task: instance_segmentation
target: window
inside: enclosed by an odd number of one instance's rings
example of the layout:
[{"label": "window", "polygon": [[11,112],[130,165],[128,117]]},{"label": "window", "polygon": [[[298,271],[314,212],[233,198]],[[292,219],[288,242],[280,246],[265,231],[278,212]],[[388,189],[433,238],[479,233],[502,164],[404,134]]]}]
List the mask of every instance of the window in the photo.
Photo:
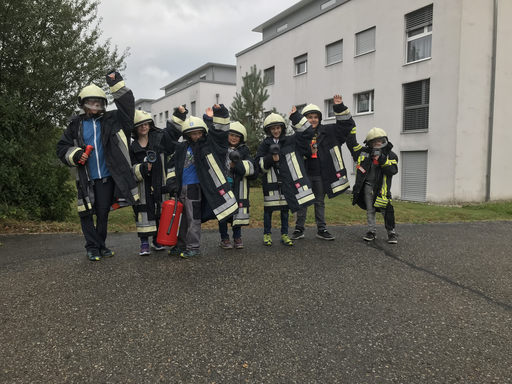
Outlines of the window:
[{"label": "window", "polygon": [[429,58],[431,57],[432,34],[433,22],[433,4],[406,15],[406,29],[407,41],[406,62],[409,63]]},{"label": "window", "polygon": [[138,107],[138,110],[142,110],[142,106],[140,104]]},{"label": "window", "polygon": [[404,200],[420,202],[426,202],[427,180],[428,151],[411,151],[409,152],[401,152],[401,199]]},{"label": "window", "polygon": [[273,84],[274,84],[275,74],[275,67],[272,67],[264,70],[264,75],[268,80],[268,85]]},{"label": "window", "polygon": [[297,75],[302,74],[307,72],[307,54],[304,54],[294,59],[295,67],[295,75]]},{"label": "window", "polygon": [[321,5],[321,10],[323,10],[328,7],[336,3],[336,0],[330,0],[322,4]]},{"label": "window", "polygon": [[167,90],[167,94],[173,93],[173,92],[177,91],[177,88],[174,88],[172,89],[168,91]]},{"label": "window", "polygon": [[326,46],[326,65],[328,65],[342,61],[343,40],[340,40],[336,42]]},{"label": "window", "polygon": [[278,33],[282,31],[288,27],[288,25],[286,24],[284,24],[282,25],[276,29],[277,34]]},{"label": "window", "polygon": [[192,101],[194,102],[191,102],[191,114],[192,116],[196,116],[196,101]]},{"label": "window", "polygon": [[157,115],[154,115],[153,117],[153,121],[156,122],[157,120]]},{"label": "window", "polygon": [[333,111],[333,106],[334,104],[332,99],[328,100],[325,100],[325,109],[327,112],[327,116],[324,118],[334,118],[335,116],[334,109]]},{"label": "window", "polygon": [[200,75],[199,78],[200,79],[206,79],[206,73],[204,73]]},{"label": "window", "polygon": [[298,112],[301,113],[302,113],[303,108],[308,104],[299,104],[301,105],[297,105],[295,106]]},{"label": "window", "polygon": [[371,91],[360,93],[355,95],[356,110],[356,114],[374,113],[374,92],[373,90]]},{"label": "window", "polygon": [[193,81],[194,80],[189,80],[187,83],[187,85],[190,85]]},{"label": "window", "polygon": [[356,35],[356,56],[375,51],[375,44],[376,28],[375,27],[368,29],[357,34]]},{"label": "window", "polygon": [[404,104],[403,131],[428,130],[429,110],[430,79],[404,84]]},{"label": "window", "polygon": [[169,117],[169,111],[167,111],[169,110],[165,111],[165,120],[167,121]]},{"label": "window", "polygon": [[163,113],[159,113],[159,119],[160,117],[159,121],[162,122],[163,122]]}]

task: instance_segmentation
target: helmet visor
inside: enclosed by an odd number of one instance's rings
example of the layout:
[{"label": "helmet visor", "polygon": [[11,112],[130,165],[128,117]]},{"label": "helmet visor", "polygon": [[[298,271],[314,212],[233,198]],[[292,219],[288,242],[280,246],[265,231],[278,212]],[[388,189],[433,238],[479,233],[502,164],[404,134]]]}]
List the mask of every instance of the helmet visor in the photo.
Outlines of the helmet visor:
[{"label": "helmet visor", "polygon": [[101,98],[88,98],[84,100],[83,106],[91,110],[95,111],[104,110],[105,108],[105,100]]}]

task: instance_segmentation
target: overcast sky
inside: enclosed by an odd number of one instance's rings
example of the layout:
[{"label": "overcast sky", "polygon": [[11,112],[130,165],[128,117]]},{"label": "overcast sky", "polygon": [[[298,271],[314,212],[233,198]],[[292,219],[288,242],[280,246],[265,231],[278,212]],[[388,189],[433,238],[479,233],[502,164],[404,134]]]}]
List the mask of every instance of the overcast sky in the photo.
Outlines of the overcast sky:
[{"label": "overcast sky", "polygon": [[262,35],[251,30],[298,2],[300,0],[216,0],[103,0],[98,9],[98,16],[102,18],[100,28],[103,32],[102,38],[111,38],[113,45],[117,45],[121,53],[126,47],[130,47],[130,56],[127,60],[126,77],[127,84],[134,92],[135,99],[144,98],[157,99],[165,94],[160,88],[208,62],[215,62],[225,64],[236,64],[235,54],[260,41]]}]

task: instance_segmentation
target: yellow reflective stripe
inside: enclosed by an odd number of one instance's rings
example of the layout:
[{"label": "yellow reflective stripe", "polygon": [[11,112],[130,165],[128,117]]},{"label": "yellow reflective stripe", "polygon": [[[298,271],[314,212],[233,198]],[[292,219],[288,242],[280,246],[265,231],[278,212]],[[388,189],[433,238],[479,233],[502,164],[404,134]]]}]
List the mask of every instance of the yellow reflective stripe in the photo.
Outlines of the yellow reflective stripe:
[{"label": "yellow reflective stripe", "polygon": [[219,124],[226,125],[230,123],[230,122],[229,118],[225,118],[217,117],[214,116],[213,118],[213,122],[217,124]]},{"label": "yellow reflective stripe", "polygon": [[290,155],[293,166],[297,175],[297,179],[302,179],[303,177],[302,173],[301,172],[300,166],[299,166],[295,152],[291,152]]},{"label": "yellow reflective stripe", "polygon": [[157,227],[155,226],[150,226],[146,227],[137,227],[137,232],[140,233],[155,232],[157,231]]},{"label": "yellow reflective stripe", "polygon": [[311,195],[305,196],[305,197],[298,200],[298,203],[301,205],[307,202],[315,199],[315,195],[313,194],[309,194]]},{"label": "yellow reflective stripe", "polygon": [[305,117],[303,117],[297,125],[294,126],[298,129],[302,127],[307,121],[307,118]]},{"label": "yellow reflective stripe", "polygon": [[354,152],[355,151],[359,151],[358,150],[362,149],[362,146],[358,144],[357,146],[353,147]]},{"label": "yellow reflective stripe", "polygon": [[267,172],[267,181],[268,183],[272,183],[273,182],[272,179],[272,172]]},{"label": "yellow reflective stripe", "polygon": [[[248,187],[247,183],[248,185],[246,178],[243,178],[242,181],[243,185],[243,189],[244,193],[243,194],[243,198],[246,199],[248,198]],[[245,207],[244,209],[246,209]]]},{"label": "yellow reflective stripe", "polygon": [[250,165],[248,161],[243,161],[242,163],[245,169],[245,173],[244,176],[249,176],[251,171],[251,169]]},{"label": "yellow reflective stripe", "polygon": [[382,184],[381,195],[387,197],[387,177],[388,176],[384,175]]},{"label": "yellow reflective stripe", "polygon": [[220,169],[212,154],[208,154],[207,157],[215,173],[221,184],[227,183],[225,177],[223,173]]},{"label": "yellow reflective stripe", "polygon": [[118,91],[123,87],[125,86],[125,82],[124,81],[120,81],[120,82],[116,84],[112,87],[110,87],[111,94],[112,93],[114,93]]},{"label": "yellow reflective stripe", "polygon": [[174,122],[181,126],[182,125],[184,121],[173,115],[171,119]]},{"label": "yellow reflective stripe", "polygon": [[341,155],[340,148],[339,146],[335,146],[334,149],[335,154],[339,165],[340,166],[340,170],[343,170],[344,168],[344,164]]},{"label": "yellow reflective stripe", "polygon": [[386,162],[382,165],[380,166],[383,167],[387,167],[392,165],[396,165],[397,163],[397,161],[396,160],[392,160],[388,158]]},{"label": "yellow reflective stripe", "polygon": [[335,193],[343,190],[349,187],[349,182],[346,183],[335,188],[333,188],[333,193]]},{"label": "yellow reflective stripe", "polygon": [[238,208],[238,206],[237,204],[233,204],[233,205],[218,215],[217,214],[217,219],[220,220],[229,216],[235,212]]},{"label": "yellow reflective stripe", "polygon": [[350,114],[350,112],[348,108],[346,110],[340,113],[335,113],[335,115],[339,116],[346,115]]},{"label": "yellow reflective stripe", "polygon": [[358,160],[358,164],[360,164],[364,161],[365,157],[366,156],[359,156]]},{"label": "yellow reflective stripe", "polygon": [[249,225],[249,219],[238,219],[233,221],[233,225]]},{"label": "yellow reflective stripe", "polygon": [[356,132],[356,127],[354,127],[353,129],[352,127],[351,134],[354,134],[355,136]]},{"label": "yellow reflective stripe", "polygon": [[79,151],[83,149],[80,148],[77,148],[71,152],[68,157],[68,162],[73,166],[77,166],[77,165],[73,160],[74,155]]},{"label": "yellow reflective stripe", "polygon": [[86,205],[79,205],[78,208],[78,212],[83,212],[87,210],[85,206]]},{"label": "yellow reflective stripe", "polygon": [[[274,201],[264,202],[264,206],[281,206],[288,205],[286,199],[283,198],[282,200],[278,200]],[[314,199],[314,196],[313,197]]]},{"label": "yellow reflective stripe", "polygon": [[173,171],[167,174],[167,179],[172,178],[176,176],[175,171]]},{"label": "yellow reflective stripe", "polygon": [[136,178],[138,179],[136,180],[142,181],[143,179],[143,177],[141,171],[141,164],[136,164],[134,168]]},{"label": "yellow reflective stripe", "polygon": [[124,131],[120,130],[118,133],[122,141],[127,149],[128,149],[128,143],[125,133],[124,135]]},{"label": "yellow reflective stripe", "polygon": [[139,193],[137,193],[133,195],[134,200],[136,201],[140,200],[140,198]]}]

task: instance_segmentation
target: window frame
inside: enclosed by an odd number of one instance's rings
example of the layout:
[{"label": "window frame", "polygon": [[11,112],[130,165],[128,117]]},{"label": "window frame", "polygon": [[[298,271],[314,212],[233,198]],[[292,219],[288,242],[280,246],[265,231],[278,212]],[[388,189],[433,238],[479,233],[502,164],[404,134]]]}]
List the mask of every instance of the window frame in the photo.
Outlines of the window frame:
[{"label": "window frame", "polygon": [[[431,59],[432,57],[432,46],[433,24],[433,4],[431,4],[409,13],[405,15],[405,61],[404,65],[407,65]],[[413,60],[409,60],[409,43],[422,39],[430,37],[430,50],[429,55],[419,59]],[[415,31],[418,31],[422,29],[422,32],[409,36],[409,34]],[[417,25],[409,26],[415,21],[419,22]],[[418,15],[420,16],[418,21]]]},{"label": "window frame", "polygon": [[[354,44],[355,52],[355,57],[357,57],[365,55],[376,51],[376,25],[372,27],[368,28],[355,34],[355,46]],[[373,49],[367,51],[361,52],[358,53],[358,37],[363,35],[362,34],[370,31],[372,30],[374,31],[373,40]]]},{"label": "window frame", "polygon": [[[334,104],[334,100],[332,99],[326,99],[324,102],[325,112],[326,110],[325,117],[323,117],[323,120],[330,119],[332,119],[336,117],[335,113],[333,109]],[[332,114],[331,116],[331,112],[332,110]]]},{"label": "window frame", "polygon": [[[355,108],[354,115],[360,116],[363,115],[368,115],[373,114],[375,110],[374,100],[375,98],[374,91],[373,89],[368,91],[360,92],[354,94],[354,98],[355,102],[354,101]],[[368,101],[369,107],[369,111],[365,111],[361,112],[359,110],[359,101],[358,97],[361,95],[366,95],[364,94],[369,94]]]},{"label": "window frame", "polygon": [[[326,62],[325,66],[328,66],[333,65],[339,63],[343,61],[343,39],[341,39],[325,46],[325,52]],[[329,59],[328,48],[333,46],[337,44],[340,44],[341,47],[340,58],[338,61],[329,62]]]},{"label": "window frame", "polygon": [[[430,78],[407,83],[402,85],[403,90],[402,111],[402,133],[424,133],[429,131],[429,127],[430,97]],[[406,129],[406,110],[419,110],[421,109],[426,110],[426,128],[414,129]],[[406,87],[412,87],[417,83],[421,83],[421,104],[406,105],[407,100]],[[408,89],[410,92],[415,90]]]},{"label": "window frame", "polygon": [[[308,56],[307,53],[302,55],[301,55],[294,58],[294,76],[299,76],[307,73],[307,69],[308,65],[307,64],[308,60]],[[304,64],[304,71],[302,72],[298,72],[299,66],[302,64]]]},{"label": "window frame", "polygon": [[[269,79],[269,81],[267,85],[270,85],[275,84],[275,65],[264,70],[264,76],[267,76]],[[267,75],[267,71],[270,71],[268,70],[272,70],[272,81],[270,81],[270,76]]]}]

